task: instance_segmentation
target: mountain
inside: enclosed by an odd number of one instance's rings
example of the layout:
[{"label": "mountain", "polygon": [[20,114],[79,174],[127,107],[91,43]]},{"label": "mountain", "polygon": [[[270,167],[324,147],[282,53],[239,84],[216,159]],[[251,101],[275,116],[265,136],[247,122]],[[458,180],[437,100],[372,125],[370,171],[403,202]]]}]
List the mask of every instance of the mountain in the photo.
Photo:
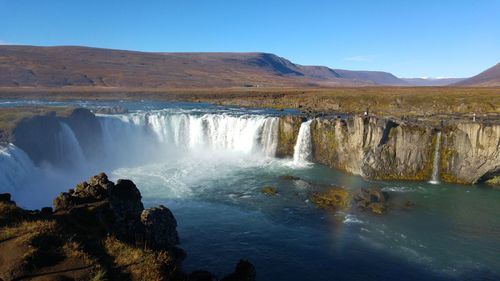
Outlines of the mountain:
[{"label": "mountain", "polygon": [[484,71],[477,75],[459,82],[454,84],[456,86],[481,86],[496,87],[500,87],[500,63],[497,63],[496,65]]},{"label": "mountain", "polygon": [[[296,64],[284,58],[268,53],[177,53],[143,52],[72,46],[41,47],[33,46],[18,46],[0,45],[0,87],[70,87],[161,89],[194,88],[303,87],[366,86],[386,85],[391,86],[440,86],[457,81],[445,80],[401,79],[390,73],[378,71],[355,71],[329,68],[324,66],[308,66]],[[485,72],[477,76],[496,77],[498,83],[498,75]]]},{"label": "mountain", "polygon": [[452,84],[457,83],[467,78],[401,78],[402,80],[407,82],[409,85],[414,86],[447,86]]},{"label": "mountain", "polygon": [[295,64],[286,59],[267,53],[157,53],[128,51],[72,46],[60,47],[10,46],[0,46],[0,86],[57,87],[71,86],[96,87],[162,88],[244,87],[307,86],[340,85],[367,85],[371,82],[355,81],[344,79],[330,68],[319,66],[303,66]]},{"label": "mountain", "polygon": [[341,77],[345,79],[349,79],[357,81],[368,81],[380,85],[404,86],[409,86],[409,84],[403,80],[390,73],[386,72],[378,71],[356,71],[337,69],[333,70],[338,73]]}]

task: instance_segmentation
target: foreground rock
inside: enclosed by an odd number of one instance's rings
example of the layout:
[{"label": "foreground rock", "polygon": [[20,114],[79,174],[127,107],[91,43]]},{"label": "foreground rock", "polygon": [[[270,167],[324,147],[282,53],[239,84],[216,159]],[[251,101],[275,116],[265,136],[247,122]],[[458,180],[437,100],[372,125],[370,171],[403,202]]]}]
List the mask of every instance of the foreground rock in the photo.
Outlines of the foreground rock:
[{"label": "foreground rock", "polygon": [[[133,182],[128,180],[118,180],[116,184],[108,180],[107,176],[103,173],[90,178],[88,182],[79,183],[74,189],[62,193],[54,199],[54,213],[50,207],[39,211],[30,211],[19,208],[11,199],[9,194],[0,194],[0,280],[30,280],[36,276],[41,280],[153,280],[193,281],[198,280],[218,280],[212,275],[195,273],[187,274],[182,271],[182,261],[185,257],[184,251],[176,246],[179,242],[175,217],[167,207],[161,206],[145,209],[141,201],[141,194]],[[255,269],[249,263],[237,267],[230,280],[255,280]],[[211,279],[205,279],[208,275]]]}]

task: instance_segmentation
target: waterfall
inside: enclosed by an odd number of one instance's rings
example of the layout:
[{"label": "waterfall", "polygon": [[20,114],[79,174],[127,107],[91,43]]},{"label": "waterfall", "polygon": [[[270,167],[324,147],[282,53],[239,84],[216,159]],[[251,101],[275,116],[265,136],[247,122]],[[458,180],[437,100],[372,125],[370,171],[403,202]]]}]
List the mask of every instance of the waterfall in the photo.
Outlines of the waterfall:
[{"label": "waterfall", "polygon": [[268,156],[274,156],[276,150],[279,118],[257,115],[249,115],[235,116],[224,114],[174,114],[158,111],[159,112],[139,113],[117,116],[100,116],[101,123],[105,140],[111,150],[118,145],[130,147],[155,147],[156,154],[163,150],[173,149],[191,152],[201,151],[206,152],[214,151],[237,152],[246,154],[259,153]]},{"label": "waterfall", "polygon": [[279,118],[267,118],[265,121],[261,136],[261,146],[262,144],[264,154],[271,157],[275,156],[278,144],[278,134]]},{"label": "waterfall", "polygon": [[200,114],[199,112],[175,113],[164,111],[151,111],[117,115],[97,115],[102,134],[96,134],[95,145],[96,149],[84,150],[71,127],[63,121],[60,122],[60,129],[51,145],[55,155],[52,159],[42,159],[40,166],[36,166],[24,151],[11,143],[0,147],[0,192],[31,192],[32,187],[44,185],[45,189],[71,184],[97,171],[111,171],[119,168],[130,167],[169,162],[174,162],[183,157],[189,157],[193,162],[223,157],[240,161],[247,156],[251,159],[262,159],[262,156],[274,157],[277,147],[279,118],[260,115]]},{"label": "waterfall", "polygon": [[70,127],[64,122],[60,122],[61,130],[58,136],[58,152],[60,163],[53,163],[60,166],[64,166],[69,165],[73,168],[81,170],[86,166],[86,160],[84,154],[80,145],[74,133]]},{"label": "waterfall", "polygon": [[433,168],[432,175],[430,183],[434,184],[438,184],[439,182],[439,175],[440,155],[440,149],[441,133],[439,130],[436,135],[436,142],[434,154],[433,164]]},{"label": "waterfall", "polygon": [[295,165],[302,166],[308,164],[311,159],[312,153],[312,147],[311,136],[310,125],[313,120],[308,120],[310,121],[303,122],[300,127],[296,143],[294,149],[293,162]]},{"label": "waterfall", "polygon": [[32,161],[25,152],[20,149],[13,144],[9,144],[0,148],[0,192],[10,192],[14,191],[14,187],[22,185],[26,179],[33,175],[35,167]]}]

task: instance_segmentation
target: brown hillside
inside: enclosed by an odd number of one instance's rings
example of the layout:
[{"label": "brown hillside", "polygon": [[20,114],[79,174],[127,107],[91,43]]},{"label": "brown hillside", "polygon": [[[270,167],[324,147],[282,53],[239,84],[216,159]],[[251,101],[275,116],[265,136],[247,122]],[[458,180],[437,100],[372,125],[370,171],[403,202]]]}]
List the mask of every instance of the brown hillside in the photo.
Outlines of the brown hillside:
[{"label": "brown hillside", "polygon": [[262,53],[151,53],[80,47],[45,47],[23,46],[0,46],[0,87],[57,87],[76,86],[138,88],[200,88],[223,87],[268,87],[277,86],[284,87],[334,85],[361,85],[370,83],[342,79],[336,72],[326,67],[306,66],[296,65],[285,59],[272,54]]},{"label": "brown hillside", "polygon": [[496,65],[484,71],[477,75],[459,82],[453,85],[460,86],[470,86],[493,87],[500,87],[500,63],[497,63]]}]

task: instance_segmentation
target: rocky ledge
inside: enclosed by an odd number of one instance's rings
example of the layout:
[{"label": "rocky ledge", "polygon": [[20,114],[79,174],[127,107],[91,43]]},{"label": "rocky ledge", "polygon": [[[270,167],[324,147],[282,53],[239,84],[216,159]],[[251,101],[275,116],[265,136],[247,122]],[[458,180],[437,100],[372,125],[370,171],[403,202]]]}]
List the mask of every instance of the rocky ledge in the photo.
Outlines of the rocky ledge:
[{"label": "rocky ledge", "polygon": [[[182,270],[182,262],[186,255],[184,251],[177,247],[179,243],[176,220],[171,211],[165,206],[160,206],[144,209],[139,190],[131,180],[119,180],[115,183],[111,182],[105,174],[101,173],[78,185],[74,188],[57,196],[53,202],[54,209],[49,207],[34,211],[20,209],[11,199],[9,194],[0,194],[0,281],[15,280],[179,280],[187,281],[218,280],[213,274],[205,271],[197,271],[188,274]],[[226,281],[255,280],[255,268],[248,262],[240,260],[235,271],[222,279]]]}]

